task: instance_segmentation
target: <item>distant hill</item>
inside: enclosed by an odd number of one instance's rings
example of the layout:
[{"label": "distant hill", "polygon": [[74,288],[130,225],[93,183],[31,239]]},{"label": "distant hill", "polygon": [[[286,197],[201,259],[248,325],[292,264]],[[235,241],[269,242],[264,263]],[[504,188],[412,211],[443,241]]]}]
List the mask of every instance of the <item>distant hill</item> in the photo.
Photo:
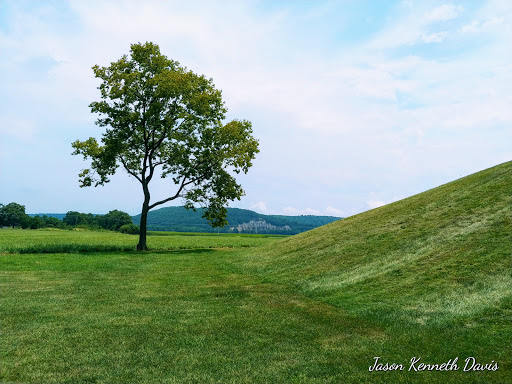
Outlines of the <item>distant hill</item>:
[{"label": "distant hill", "polygon": [[[304,215],[300,216],[268,215],[260,214],[250,210],[235,208],[228,208],[228,214],[227,219],[229,224],[222,228],[212,228],[202,216],[202,210],[198,208],[196,212],[188,210],[183,207],[165,207],[154,211],[150,211],[148,215],[148,230],[159,231],[200,232],[217,232],[217,230],[222,233],[258,233],[281,234],[298,234],[341,219],[341,217]],[[140,221],[140,214],[132,217],[133,222],[138,225]]]}]

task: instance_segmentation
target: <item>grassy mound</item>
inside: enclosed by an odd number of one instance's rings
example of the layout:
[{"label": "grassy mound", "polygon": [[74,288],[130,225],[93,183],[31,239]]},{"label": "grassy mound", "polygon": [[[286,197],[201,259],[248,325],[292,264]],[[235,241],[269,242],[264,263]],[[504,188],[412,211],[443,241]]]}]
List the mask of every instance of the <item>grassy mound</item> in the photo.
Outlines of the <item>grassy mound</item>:
[{"label": "grassy mound", "polygon": [[263,276],[265,281],[284,284],[311,298],[336,306],[349,314],[382,326],[393,342],[375,350],[375,356],[386,356],[408,361],[414,355],[430,356],[431,360],[448,359],[458,355],[476,356],[501,362],[500,369],[507,370],[509,379],[512,366],[508,348],[512,335],[512,308],[511,304],[512,162],[507,162],[386,206],[380,207],[246,253],[237,266],[248,273]]},{"label": "grassy mound", "polygon": [[509,162],[469,176],[386,206],[380,207],[258,249],[245,258],[245,265],[270,279],[296,286],[301,290],[336,305],[363,308],[383,307],[397,304],[397,300],[407,306],[408,311],[421,314],[423,321],[435,321],[437,311],[455,316],[480,312],[510,298],[510,269],[512,217],[512,170]]}]

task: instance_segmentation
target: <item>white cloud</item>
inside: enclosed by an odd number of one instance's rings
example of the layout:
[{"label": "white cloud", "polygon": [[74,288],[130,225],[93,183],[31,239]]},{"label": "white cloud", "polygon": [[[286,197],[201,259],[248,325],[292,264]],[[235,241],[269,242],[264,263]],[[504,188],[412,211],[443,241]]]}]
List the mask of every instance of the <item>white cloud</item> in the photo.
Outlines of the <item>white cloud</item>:
[{"label": "white cloud", "polygon": [[307,215],[319,215],[321,214],[319,210],[310,208],[306,208],[305,210],[304,208],[304,214]]},{"label": "white cloud", "polygon": [[287,206],[282,209],[282,213],[285,215],[295,216],[300,214],[301,211],[294,207],[288,206]]},{"label": "white cloud", "polygon": [[298,209],[297,207],[287,206],[282,209],[280,213],[286,215],[294,216],[303,215],[326,216],[332,216],[341,217],[345,216],[342,211],[336,208],[329,206],[323,210],[311,208]]},{"label": "white cloud", "polygon": [[266,202],[260,201],[258,203],[251,205],[250,209],[260,212],[265,213],[269,212],[268,211],[268,209],[265,203]]},{"label": "white cloud", "polygon": [[463,10],[463,6],[456,6],[452,4],[444,4],[433,9],[426,13],[424,19],[425,22],[428,23],[451,20],[457,18],[461,14]]},{"label": "white cloud", "polygon": [[484,21],[479,21],[475,20],[469,24],[467,24],[460,28],[460,32],[465,33],[475,33],[484,31],[484,30],[493,26],[501,24],[505,21],[505,17],[493,17]]},{"label": "white cloud", "polygon": [[414,82],[397,78],[390,72],[381,68],[343,67],[336,71],[328,74],[329,77],[338,78],[348,83],[351,91],[362,97],[371,97],[395,101],[397,92],[407,92],[414,89]]},{"label": "white cloud", "polygon": [[423,34],[422,37],[423,42],[428,43],[439,43],[445,40],[448,35],[448,31],[442,31],[440,32],[433,33],[427,34]]},{"label": "white cloud", "polygon": [[0,117],[0,131],[1,135],[8,135],[21,141],[26,142],[32,142],[35,137],[36,131],[34,123],[30,120],[24,119],[23,117],[19,117],[15,119],[7,117]]},{"label": "white cloud", "polygon": [[438,43],[443,41],[450,35],[450,31],[433,31],[436,27],[436,23],[449,21],[458,18],[464,11],[463,7],[450,4],[446,4],[433,8],[428,9],[430,2],[420,3],[410,4],[406,6],[406,12],[395,16],[386,28],[383,29],[369,45],[374,49],[382,50],[404,46],[409,46],[421,43]]},{"label": "white cloud", "polygon": [[343,211],[340,210],[331,206],[329,206],[325,209],[325,213],[328,217],[329,216],[343,217],[344,215]]},{"label": "white cloud", "polygon": [[321,215],[320,211],[315,209],[310,208],[300,209],[290,206],[286,206],[286,207],[282,209],[282,213],[286,215],[296,216],[299,215]]}]

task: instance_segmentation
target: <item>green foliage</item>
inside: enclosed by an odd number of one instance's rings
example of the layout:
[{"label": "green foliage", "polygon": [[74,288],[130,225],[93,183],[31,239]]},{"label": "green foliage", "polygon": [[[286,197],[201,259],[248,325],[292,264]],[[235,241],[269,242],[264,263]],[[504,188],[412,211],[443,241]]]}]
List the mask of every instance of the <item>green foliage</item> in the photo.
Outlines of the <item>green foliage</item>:
[{"label": "green foliage", "polygon": [[29,223],[30,229],[36,229],[45,227],[45,223],[44,219],[38,216],[36,216],[28,219]]},{"label": "green foliage", "polygon": [[49,217],[45,215],[43,216],[44,226],[44,227],[49,228],[64,228],[65,226],[62,220],[57,219],[59,218],[53,217]]},{"label": "green foliage", "polygon": [[[225,225],[226,202],[242,197],[244,191],[228,171],[236,173],[247,172],[258,150],[258,142],[252,136],[251,122],[235,120],[222,124],[227,111],[221,97],[221,92],[215,88],[212,80],[187,70],[178,63],[161,54],[158,46],[152,43],[131,45],[130,57],[126,56],[106,67],[93,66],[95,76],[103,82],[99,86],[101,100],[90,104],[91,112],[99,114],[96,124],[107,129],[99,142],[94,138],[73,142],[74,154],[91,160],[91,167],[80,172],[81,187],[104,185],[120,166],[141,183],[144,196],[141,225],[140,247],[145,250],[146,216],[148,211],[159,205],[177,198],[184,198],[186,208],[194,208],[195,203],[204,207],[203,216],[214,226]],[[150,201],[149,184],[156,172],[160,172],[160,177],[170,177],[177,188],[175,194],[154,203]]]},{"label": "green foliage", "polygon": [[102,228],[115,231],[119,231],[122,226],[127,225],[133,224],[132,221],[131,216],[125,212],[117,210],[113,210],[104,215],[97,216],[97,220],[99,224]]},{"label": "green foliage", "polygon": [[[65,215],[59,214],[54,214],[63,218],[60,220],[56,217],[35,215],[31,216],[24,214],[24,206],[14,203],[7,206],[0,205],[0,209],[2,220],[10,215],[18,218],[17,224],[24,229],[54,228],[67,229],[74,228],[97,229],[95,230],[103,229],[117,231],[124,225],[133,224],[131,216],[125,212],[117,210],[111,211],[105,215],[94,215],[90,213],[81,213],[77,211],[68,211]],[[18,216],[12,214],[12,212],[18,213]]]},{"label": "green foliage", "polygon": [[125,212],[117,210],[113,210],[104,215],[94,215],[90,213],[86,214],[75,211],[71,211],[67,212],[63,219],[64,224],[71,227],[78,227],[94,229],[103,229],[117,231],[124,225],[133,223],[130,215]]},{"label": "green foliage", "polygon": [[[45,215],[39,216],[41,215],[28,215],[22,222],[21,227],[24,228],[34,229],[47,228],[56,228],[63,229],[68,228],[68,225],[61,220],[56,217],[49,216]],[[57,215],[64,217],[63,213]]]},{"label": "green foliage", "polygon": [[29,226],[28,221],[29,223],[28,217],[25,212],[25,206],[14,202],[4,205],[0,204],[0,226],[11,226],[13,227],[21,225],[25,227]]},{"label": "green foliage", "polygon": [[89,214],[82,213],[75,211],[68,211],[64,217],[63,222],[67,225],[71,227],[82,226],[91,226],[98,225],[98,222],[95,216],[89,213]]},{"label": "green foliage", "polygon": [[125,234],[130,234],[134,235],[139,233],[140,229],[139,226],[132,224],[125,224],[121,226],[118,231]]}]

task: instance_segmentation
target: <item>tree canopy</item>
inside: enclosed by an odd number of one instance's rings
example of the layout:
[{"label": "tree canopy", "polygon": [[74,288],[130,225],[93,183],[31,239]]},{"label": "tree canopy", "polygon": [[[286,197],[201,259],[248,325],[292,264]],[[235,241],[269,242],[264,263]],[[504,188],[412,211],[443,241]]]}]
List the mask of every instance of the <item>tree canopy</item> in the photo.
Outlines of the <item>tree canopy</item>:
[{"label": "tree canopy", "polygon": [[[79,174],[81,187],[104,185],[119,167],[123,167],[127,173],[140,182],[144,197],[142,208],[138,249],[146,250],[146,230],[147,212],[157,206],[178,198],[183,198],[186,208],[195,208],[195,203],[204,208],[204,217],[214,226],[226,225],[226,206],[228,202],[239,198],[245,193],[232,174],[247,173],[258,150],[258,142],[252,135],[252,124],[246,120],[234,120],[224,123],[227,110],[221,96],[221,91],[216,89],[212,80],[188,70],[177,62],[162,55],[157,44],[149,43],[131,45],[130,56],[125,55],[107,67],[93,66],[94,75],[102,81],[99,87],[101,100],[90,103],[91,112],[99,114],[96,124],[106,128],[100,143],[92,137],[84,141],[74,141],[73,146],[75,155],[83,155],[84,159],[91,159],[91,166]],[[157,171],[162,178],[170,177],[175,189],[162,199],[152,202],[149,185]]]},{"label": "tree canopy", "polygon": [[119,231],[122,226],[127,225],[133,224],[131,216],[128,213],[117,210],[113,210],[104,215],[98,216],[99,225],[103,228],[115,231]]},{"label": "tree canopy", "polygon": [[14,227],[22,224],[28,217],[25,212],[25,206],[14,202],[4,205],[0,204],[0,226],[10,226]]}]

